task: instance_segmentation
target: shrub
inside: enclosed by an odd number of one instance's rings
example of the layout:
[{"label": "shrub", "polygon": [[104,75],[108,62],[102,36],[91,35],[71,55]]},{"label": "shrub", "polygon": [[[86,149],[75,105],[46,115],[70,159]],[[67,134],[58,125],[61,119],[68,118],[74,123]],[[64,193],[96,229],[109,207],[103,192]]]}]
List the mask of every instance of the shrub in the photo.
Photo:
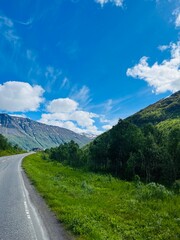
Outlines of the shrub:
[{"label": "shrub", "polygon": [[162,184],[157,184],[153,182],[152,182],[148,184],[139,188],[138,193],[138,198],[143,200],[156,199],[160,199],[162,200],[172,196],[172,192],[166,189],[165,186],[161,185]]}]

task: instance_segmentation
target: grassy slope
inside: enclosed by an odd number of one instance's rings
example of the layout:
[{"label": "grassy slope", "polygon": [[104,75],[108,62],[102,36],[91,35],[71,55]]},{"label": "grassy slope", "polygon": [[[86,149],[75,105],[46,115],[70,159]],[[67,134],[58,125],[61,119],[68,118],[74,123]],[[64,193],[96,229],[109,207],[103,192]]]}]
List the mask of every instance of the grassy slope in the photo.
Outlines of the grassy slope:
[{"label": "grassy slope", "polygon": [[[85,173],[80,170],[75,170],[69,167],[62,166],[60,163],[47,161],[42,159],[41,153],[29,156],[23,161],[23,167],[35,186],[44,198],[59,220],[65,223],[65,226],[69,229],[76,235],[78,239],[85,239],[94,240],[115,239],[119,240],[124,239],[154,239],[173,240],[180,239],[180,228],[178,227],[180,222],[180,196],[172,195],[165,195],[167,197],[163,199],[155,197],[149,198],[145,186],[136,186],[132,183],[121,181],[111,177],[90,173]],[[160,198],[164,195],[160,194]]]},{"label": "grassy slope", "polygon": [[142,125],[147,123],[151,123],[155,125],[159,123],[168,119],[179,119],[180,117],[180,91],[175,93],[169,97],[161,100],[153,104],[129,117],[127,119],[138,126],[142,126]]}]

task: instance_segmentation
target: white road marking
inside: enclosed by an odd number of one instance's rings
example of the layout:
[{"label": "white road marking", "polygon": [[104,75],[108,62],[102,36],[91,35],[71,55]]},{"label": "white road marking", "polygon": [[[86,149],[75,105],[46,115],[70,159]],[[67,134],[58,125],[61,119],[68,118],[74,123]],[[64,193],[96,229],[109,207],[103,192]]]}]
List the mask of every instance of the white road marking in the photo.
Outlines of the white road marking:
[{"label": "white road marking", "polygon": [[35,239],[38,240],[37,237],[36,233],[31,217],[29,209],[30,206],[32,213],[33,211],[33,214],[38,224],[39,229],[41,233],[42,237],[43,240],[48,240],[47,234],[45,230],[42,225],[42,222],[39,217],[37,213],[35,208],[31,202],[29,198],[29,194],[25,186],[24,181],[22,176],[21,163],[20,161],[19,163],[18,170],[20,178],[23,194],[24,202],[25,211],[28,219],[29,220],[32,227],[35,235]]},{"label": "white road marking", "polygon": [[[26,193],[26,191],[25,187],[21,173],[21,171],[20,162],[18,166],[18,171],[20,179],[22,190],[24,201],[25,212],[27,217],[29,221],[34,234],[35,240],[38,240],[34,226],[31,218],[30,213],[28,206],[29,201],[28,196]],[[28,200],[28,204],[27,202]]]},{"label": "white road marking", "polygon": [[31,218],[27,204],[27,203],[28,202],[24,201],[24,205],[26,214],[28,219],[32,219]]}]

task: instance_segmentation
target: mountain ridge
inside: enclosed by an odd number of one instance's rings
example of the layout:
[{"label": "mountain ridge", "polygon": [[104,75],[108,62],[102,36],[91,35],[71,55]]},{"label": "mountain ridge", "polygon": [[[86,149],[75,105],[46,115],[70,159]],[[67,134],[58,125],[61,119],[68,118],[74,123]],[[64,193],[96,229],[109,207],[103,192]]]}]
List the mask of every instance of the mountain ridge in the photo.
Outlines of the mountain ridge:
[{"label": "mountain ridge", "polygon": [[43,149],[58,146],[59,144],[73,140],[81,146],[86,144],[91,141],[88,137],[84,136],[67,129],[56,126],[48,125],[26,118],[16,116],[12,116],[5,113],[0,113],[0,134],[4,135],[12,144],[18,144],[22,148],[27,150],[31,150],[33,148],[39,148]]},{"label": "mountain ridge", "polygon": [[170,119],[178,119],[180,115],[180,91],[178,91],[168,97],[162,99],[150,105],[125,119],[138,126],[140,126],[146,124],[150,122],[154,125],[156,125],[161,122]]}]

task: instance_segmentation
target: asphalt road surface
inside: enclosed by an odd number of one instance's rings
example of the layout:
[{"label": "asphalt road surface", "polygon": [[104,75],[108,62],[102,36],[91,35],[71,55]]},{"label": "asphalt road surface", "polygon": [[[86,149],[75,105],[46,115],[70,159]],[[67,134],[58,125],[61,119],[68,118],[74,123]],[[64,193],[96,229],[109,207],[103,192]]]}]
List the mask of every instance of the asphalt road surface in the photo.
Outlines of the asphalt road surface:
[{"label": "asphalt road surface", "polygon": [[[59,227],[56,222],[46,208],[45,204],[41,198],[37,195],[31,187],[26,178],[23,174],[21,167],[21,162],[24,157],[29,154],[22,154],[18,155],[4,157],[0,157],[0,240],[44,240],[69,239],[63,231]],[[33,203],[31,195],[35,195],[35,200],[36,204]],[[53,220],[55,224],[52,227]]]}]

